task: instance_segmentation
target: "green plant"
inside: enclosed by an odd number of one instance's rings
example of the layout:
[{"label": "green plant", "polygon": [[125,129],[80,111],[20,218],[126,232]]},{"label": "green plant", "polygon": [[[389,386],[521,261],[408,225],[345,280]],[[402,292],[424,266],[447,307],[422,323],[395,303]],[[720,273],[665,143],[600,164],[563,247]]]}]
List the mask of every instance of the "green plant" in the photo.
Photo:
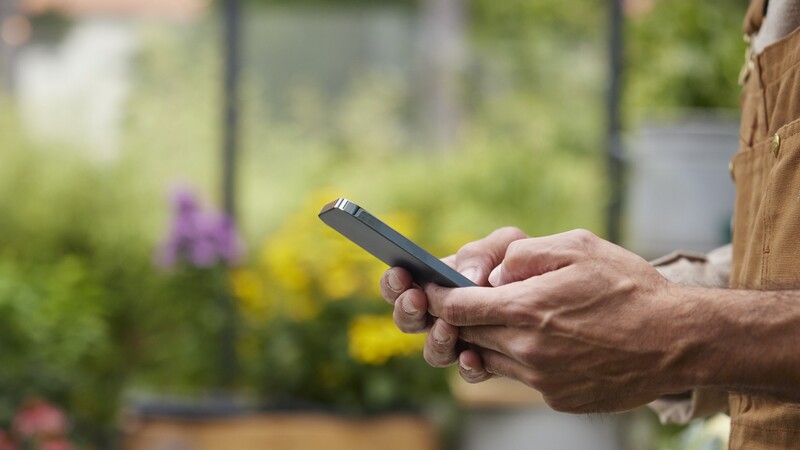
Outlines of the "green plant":
[{"label": "green plant", "polygon": [[0,204],[5,212],[0,218],[0,364],[0,422],[10,420],[16,407],[27,397],[40,396],[56,401],[70,411],[76,435],[81,440],[105,447],[113,446],[117,416],[124,390],[147,387],[176,392],[198,392],[214,385],[216,360],[209,357],[209,348],[217,348],[216,285],[206,277],[191,276],[180,270],[171,277],[155,268],[154,255],[158,237],[166,223],[167,203],[157,186],[141,183],[133,162],[126,161],[113,165],[98,165],[82,157],[79,149],[52,148],[32,143],[25,135],[12,109],[5,105],[1,109],[0,132],[3,136],[3,163],[0,167]]},{"label": "green plant", "polygon": [[[231,275],[245,325],[240,348],[249,369],[247,385],[257,388],[261,396],[273,402],[298,401],[336,410],[360,413],[424,407],[432,402],[446,400],[448,393],[445,373],[428,367],[420,357],[425,335],[409,336],[402,333],[393,325],[390,307],[380,300],[376,282],[385,269],[382,264],[323,225],[316,217],[321,202],[334,193],[326,191],[311,196],[300,209],[287,215],[283,225],[265,239],[252,266],[235,270]],[[389,215],[387,219],[408,235],[413,236],[416,223],[412,215],[398,213]]]},{"label": "green plant", "polygon": [[718,2],[675,2],[657,1],[651,10],[629,19],[626,27],[627,45],[626,63],[628,86],[626,90],[626,102],[629,121],[639,121],[641,115],[673,108],[737,108],[740,89],[737,83],[739,71],[744,62],[745,45],[742,39],[741,23],[748,2],[738,0],[727,0]]},{"label": "green plant", "polygon": [[[0,102],[0,211],[0,421],[8,421],[25,397],[35,394],[59,402],[71,413],[77,434],[92,442],[109,443],[123,393],[131,389],[196,395],[217,384],[220,287],[231,281],[237,293],[242,329],[237,345],[242,368],[236,388],[272,401],[298,398],[349,411],[375,411],[424,405],[427,400],[448,398],[444,372],[428,368],[419,354],[420,338],[400,336],[388,321],[389,307],[378,298],[377,283],[383,267],[339,237],[326,235],[315,215],[320,206],[338,196],[352,197],[441,257],[503,225],[517,225],[535,236],[580,227],[601,233],[606,187],[602,154],[604,57],[603,22],[599,4],[584,0],[567,9],[561,1],[484,1],[470,3],[472,63],[463,80],[463,121],[458,139],[448,151],[430,152],[406,119],[415,94],[408,82],[377,72],[355,77],[335,105],[318,100],[317,86],[293,85],[289,111],[279,119],[263,101],[254,68],[243,69],[241,157],[238,183],[239,221],[244,238],[253,244],[244,266],[217,280],[203,269],[180,267],[166,274],[153,266],[153,253],[169,221],[165,194],[176,179],[187,180],[205,198],[218,187],[220,64],[213,21],[168,29],[161,24],[142,27],[143,44],[135,66],[118,161],[97,164],[81,156],[81,149],[33,143],[8,102]],[[655,11],[629,24],[629,102],[633,121],[642,109],[665,105],[732,106],[731,74],[739,66],[738,10],[700,2],[658,2]]]}]

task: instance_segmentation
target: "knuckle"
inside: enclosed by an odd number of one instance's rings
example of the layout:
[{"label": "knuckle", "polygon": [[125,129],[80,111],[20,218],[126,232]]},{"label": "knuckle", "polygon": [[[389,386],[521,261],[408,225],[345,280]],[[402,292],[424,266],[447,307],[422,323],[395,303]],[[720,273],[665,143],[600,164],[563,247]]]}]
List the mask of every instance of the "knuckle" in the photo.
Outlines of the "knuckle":
[{"label": "knuckle", "polygon": [[463,319],[465,315],[462,306],[457,303],[449,298],[446,298],[443,302],[442,307],[442,311],[441,318],[445,320],[446,322],[457,325],[464,323]]},{"label": "knuckle", "polygon": [[541,388],[543,381],[540,375],[539,375],[534,371],[527,371],[520,377],[520,381],[526,385],[539,391],[544,392]]},{"label": "knuckle", "polygon": [[569,232],[570,238],[578,245],[582,247],[588,247],[592,245],[597,241],[598,237],[593,233],[585,229],[576,229]]},{"label": "knuckle", "polygon": [[516,256],[524,252],[524,251],[527,246],[527,240],[515,240],[509,244],[506,250],[504,263],[509,260],[513,260]]},{"label": "knuckle", "polygon": [[506,375],[504,371],[499,367],[492,363],[485,360],[484,365],[484,370],[489,377],[505,377]]},{"label": "knuckle", "polygon": [[525,241],[520,240],[516,240],[511,242],[510,242],[507,248],[506,252],[506,256],[508,256],[515,253],[520,251],[521,247],[523,247],[523,242]]},{"label": "knuckle", "polygon": [[457,265],[462,267],[473,266],[486,266],[490,261],[490,257],[485,250],[481,241],[474,241],[466,244],[459,249],[456,256]]},{"label": "knuckle", "polygon": [[458,259],[471,257],[479,253],[480,245],[480,241],[474,241],[466,244],[461,247],[457,252],[457,257]]},{"label": "knuckle", "polygon": [[512,344],[511,351],[513,358],[531,367],[536,367],[541,366],[544,362],[545,356],[543,351],[534,343],[528,340],[520,340],[520,342]]},{"label": "knuckle", "polygon": [[520,228],[512,226],[508,226],[499,229],[492,233],[503,237],[509,239],[517,240],[528,236],[523,232]]}]

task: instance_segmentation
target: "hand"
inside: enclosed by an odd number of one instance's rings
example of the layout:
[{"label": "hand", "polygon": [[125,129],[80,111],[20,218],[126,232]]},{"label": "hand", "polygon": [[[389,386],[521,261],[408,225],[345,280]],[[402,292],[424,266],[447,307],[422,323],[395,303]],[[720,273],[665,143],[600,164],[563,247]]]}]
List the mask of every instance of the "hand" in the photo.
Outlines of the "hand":
[{"label": "hand", "polygon": [[[418,333],[430,331],[425,348],[424,355],[427,362],[435,367],[444,367],[455,363],[458,357],[456,345],[458,341],[458,329],[442,320],[436,319],[428,313],[428,301],[423,289],[414,284],[410,273],[400,268],[390,268],[381,279],[381,291],[384,298],[394,306],[394,319],[398,327],[406,333]],[[488,286],[488,278],[490,273],[503,259],[510,243],[527,237],[521,230],[514,228],[501,228],[483,239],[463,246],[455,255],[443,259],[443,261],[480,286]],[[471,349],[462,353],[462,359],[466,358],[474,367],[479,367],[480,362],[474,360],[479,357]],[[476,369],[473,381],[480,381],[492,375]]]},{"label": "hand", "polygon": [[679,314],[691,314],[690,307],[681,307],[671,290],[672,286],[643,259],[586,231],[579,230],[548,237],[516,240],[508,246],[504,258],[488,278],[493,288],[482,287],[450,289],[428,284],[425,289],[426,299],[432,315],[460,328],[459,338],[475,346],[475,355],[465,352],[460,359],[461,366],[467,366],[467,381],[481,380],[474,373],[488,373],[517,379],[540,391],[549,405],[557,410],[571,412],[605,412],[626,410],[649,402],[666,393],[683,392],[693,385],[677,368],[686,357],[685,331],[680,329]]}]

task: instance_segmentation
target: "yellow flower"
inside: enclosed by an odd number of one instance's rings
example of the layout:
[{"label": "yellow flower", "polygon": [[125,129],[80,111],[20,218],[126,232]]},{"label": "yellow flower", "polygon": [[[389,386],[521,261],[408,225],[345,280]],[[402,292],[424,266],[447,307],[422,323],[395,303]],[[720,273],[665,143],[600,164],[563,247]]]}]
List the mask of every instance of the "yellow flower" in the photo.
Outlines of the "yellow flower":
[{"label": "yellow flower", "polygon": [[[332,190],[321,190],[311,194],[300,209],[287,215],[281,226],[265,239],[260,252],[258,272],[263,281],[263,288],[279,300],[281,313],[299,320],[314,317],[325,302],[360,298],[376,301],[380,300],[379,280],[387,266],[321,222],[316,216],[322,205],[334,199],[339,195]],[[414,237],[419,222],[414,215],[406,212],[393,212],[382,217],[386,222],[408,237]]]},{"label": "yellow flower", "polygon": [[413,335],[405,334],[397,329],[390,315],[363,315],[355,318],[350,324],[348,330],[348,349],[352,358],[364,364],[377,365],[385,364],[389,359],[395,356],[406,356],[421,352],[426,339],[425,335]]},{"label": "yellow flower", "polygon": [[256,272],[251,269],[233,269],[229,274],[230,285],[239,307],[242,312],[247,316],[252,316],[260,318],[266,317],[270,311],[270,302],[265,294],[261,280]]},{"label": "yellow flower", "polygon": [[358,290],[358,272],[351,267],[343,264],[335,265],[324,272],[321,277],[320,282],[321,293],[326,297],[332,299],[343,299],[353,296]]}]

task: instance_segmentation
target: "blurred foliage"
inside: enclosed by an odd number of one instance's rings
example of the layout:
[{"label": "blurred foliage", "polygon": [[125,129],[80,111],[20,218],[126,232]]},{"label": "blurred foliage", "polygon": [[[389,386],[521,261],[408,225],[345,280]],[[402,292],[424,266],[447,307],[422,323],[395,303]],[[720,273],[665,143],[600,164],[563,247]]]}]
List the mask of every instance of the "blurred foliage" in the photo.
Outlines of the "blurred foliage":
[{"label": "blurred foliage", "polygon": [[744,0],[692,1],[662,1],[656,1],[653,9],[628,21],[626,47],[626,79],[628,83],[626,94],[628,119],[636,121],[636,114],[641,114],[642,110],[657,111],[673,108],[737,108],[740,88],[737,83],[739,71],[744,62],[745,45],[743,41],[742,21],[748,2]]},{"label": "blurred foliage", "polygon": [[[232,284],[244,320],[240,349],[245,367],[249,368],[246,385],[256,387],[262,397],[280,402],[297,400],[356,413],[385,411],[400,408],[415,408],[445,399],[448,391],[444,372],[430,368],[420,357],[425,335],[404,335],[393,324],[390,308],[381,301],[377,283],[385,267],[378,261],[322,224],[317,217],[321,205],[330,201],[333,192],[322,190],[303,200],[297,209],[287,214],[283,225],[265,239],[251,267],[238,269],[232,273]],[[407,214],[388,214],[385,219],[407,236],[415,237],[415,220]]]},{"label": "blurred foliage", "polygon": [[[463,79],[464,122],[458,139],[448,151],[430,151],[406,121],[414,86],[378,72],[354,77],[340,100],[329,106],[322,100],[321,88],[300,83],[290,89],[291,103],[280,120],[271,114],[252,67],[244,67],[239,203],[240,223],[251,252],[248,264],[230,272],[229,281],[189,267],[164,274],[153,267],[153,252],[167,226],[167,191],[176,180],[192,183],[209,199],[218,189],[218,150],[220,142],[220,64],[214,23],[141,27],[142,44],[127,111],[120,160],[106,164],[86,159],[80,149],[36,143],[26,136],[11,104],[0,104],[1,163],[0,168],[0,371],[0,426],[4,426],[23,399],[34,394],[62,404],[86,440],[107,442],[123,392],[131,390],[194,394],[216,386],[218,334],[222,326],[217,299],[230,281],[241,312],[238,348],[241,365],[238,388],[271,401],[301,400],[361,412],[425,406],[428,400],[448,397],[444,372],[427,368],[418,353],[420,339],[406,337],[387,327],[390,310],[375,291],[382,267],[338,236],[333,236],[315,216],[321,205],[339,196],[349,197],[400,229],[441,257],[501,226],[515,224],[534,236],[580,227],[601,233],[606,188],[603,171],[605,44],[603,3],[586,0],[561,1],[477,0],[469,3],[471,58]],[[634,124],[644,111],[669,107],[730,107],[736,104],[736,80],[742,49],[739,30],[743,1],[659,1],[651,12],[632,18],[628,26],[627,119]]]},{"label": "blurred foliage", "polygon": [[113,426],[122,389],[139,378],[152,385],[173,386],[177,391],[213,385],[215,361],[207,357],[209,348],[215,348],[218,317],[213,295],[219,291],[213,281],[180,272],[167,276],[152,267],[155,239],[152,217],[161,215],[162,192],[150,198],[150,189],[137,181],[141,178],[125,161],[113,167],[97,165],[84,159],[76,149],[42,147],[27,140],[16,117],[3,107],[0,133],[4,136],[3,163],[0,167],[0,206],[7,212],[0,217],[0,330],[0,393],[0,425],[9,421],[14,407],[30,396],[45,397],[65,406],[81,438],[103,443],[113,438]]}]

